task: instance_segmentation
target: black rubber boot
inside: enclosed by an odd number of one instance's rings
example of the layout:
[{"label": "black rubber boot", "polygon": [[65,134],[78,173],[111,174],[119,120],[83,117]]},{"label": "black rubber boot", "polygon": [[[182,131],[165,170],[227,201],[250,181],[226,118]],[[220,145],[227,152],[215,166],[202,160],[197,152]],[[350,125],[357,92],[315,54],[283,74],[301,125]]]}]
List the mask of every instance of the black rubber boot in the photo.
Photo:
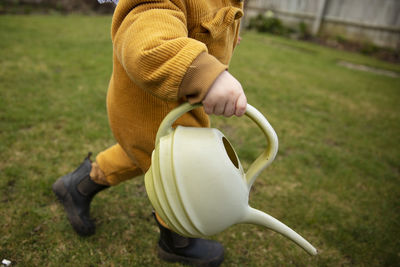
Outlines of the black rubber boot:
[{"label": "black rubber boot", "polygon": [[208,240],[197,238],[190,238],[184,237],[162,226],[158,221],[154,213],[153,214],[158,226],[160,230],[160,237],[158,245],[158,256],[163,260],[170,262],[179,262],[187,265],[196,266],[218,266],[224,261],[224,250],[222,245],[215,241]]},{"label": "black rubber boot", "polygon": [[90,203],[95,194],[109,187],[110,186],[101,185],[94,182],[90,179],[91,163],[90,159],[91,153],[88,154],[88,155],[78,168],[73,172],[61,177],[53,184],[52,188],[58,199],[64,206],[69,221],[77,233],[82,236],[88,236],[95,233],[95,226],[94,222],[90,217]]}]

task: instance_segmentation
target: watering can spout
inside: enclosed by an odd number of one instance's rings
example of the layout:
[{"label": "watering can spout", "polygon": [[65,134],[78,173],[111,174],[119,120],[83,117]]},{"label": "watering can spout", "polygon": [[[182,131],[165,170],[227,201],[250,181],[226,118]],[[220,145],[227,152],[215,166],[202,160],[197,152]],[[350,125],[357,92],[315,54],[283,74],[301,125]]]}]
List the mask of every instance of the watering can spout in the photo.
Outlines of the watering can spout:
[{"label": "watering can spout", "polygon": [[309,242],[290,228],[278,220],[271,216],[263,212],[253,208],[249,207],[248,211],[244,219],[243,218],[243,223],[248,223],[260,225],[268,228],[283,235],[293,241],[311,255],[315,255],[318,253],[316,248],[312,246]]}]

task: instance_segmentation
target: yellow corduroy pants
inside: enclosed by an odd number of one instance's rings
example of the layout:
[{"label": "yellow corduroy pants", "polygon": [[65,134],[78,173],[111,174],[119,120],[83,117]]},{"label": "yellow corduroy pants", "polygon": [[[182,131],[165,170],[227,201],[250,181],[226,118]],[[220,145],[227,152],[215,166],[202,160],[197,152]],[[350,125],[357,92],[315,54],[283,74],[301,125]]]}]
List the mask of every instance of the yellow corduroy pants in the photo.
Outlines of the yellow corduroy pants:
[{"label": "yellow corduroy pants", "polygon": [[[113,186],[119,184],[119,183],[143,174],[142,170],[135,165],[132,160],[125,152],[119,144],[116,144],[98,154],[96,158],[96,161],[102,173],[104,174],[105,180],[109,185]],[[98,177],[92,177],[95,182]]]}]

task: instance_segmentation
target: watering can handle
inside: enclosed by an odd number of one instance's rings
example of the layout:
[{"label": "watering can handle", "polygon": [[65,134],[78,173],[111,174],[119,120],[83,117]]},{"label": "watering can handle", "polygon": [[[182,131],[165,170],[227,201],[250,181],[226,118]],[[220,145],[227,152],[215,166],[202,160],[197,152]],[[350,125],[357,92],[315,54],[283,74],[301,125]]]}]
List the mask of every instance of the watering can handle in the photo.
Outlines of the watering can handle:
[{"label": "watering can handle", "polygon": [[[256,109],[252,105],[247,104],[245,115],[249,117],[251,120],[257,124],[264,134],[267,140],[267,147],[264,151],[250,166],[246,174],[246,178],[249,191],[254,181],[258,176],[267,166],[271,164],[275,157],[278,150],[278,139],[276,134],[274,130],[265,117]],[[162,137],[167,135],[173,131],[172,124],[180,117],[187,112],[203,105],[199,104],[194,104],[184,103],[171,111],[164,119],[160,125],[159,129],[156,136],[156,145]]]}]

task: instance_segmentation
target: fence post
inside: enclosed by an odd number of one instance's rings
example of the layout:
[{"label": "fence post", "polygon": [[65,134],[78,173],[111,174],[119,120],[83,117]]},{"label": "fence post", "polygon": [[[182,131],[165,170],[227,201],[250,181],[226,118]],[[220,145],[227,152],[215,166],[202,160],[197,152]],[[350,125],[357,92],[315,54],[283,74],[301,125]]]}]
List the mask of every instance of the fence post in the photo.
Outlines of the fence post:
[{"label": "fence post", "polygon": [[326,5],[326,3],[329,1],[327,0],[319,0],[319,4],[316,16],[314,22],[312,32],[313,35],[317,35],[319,31],[321,24],[321,22],[323,18]]}]

